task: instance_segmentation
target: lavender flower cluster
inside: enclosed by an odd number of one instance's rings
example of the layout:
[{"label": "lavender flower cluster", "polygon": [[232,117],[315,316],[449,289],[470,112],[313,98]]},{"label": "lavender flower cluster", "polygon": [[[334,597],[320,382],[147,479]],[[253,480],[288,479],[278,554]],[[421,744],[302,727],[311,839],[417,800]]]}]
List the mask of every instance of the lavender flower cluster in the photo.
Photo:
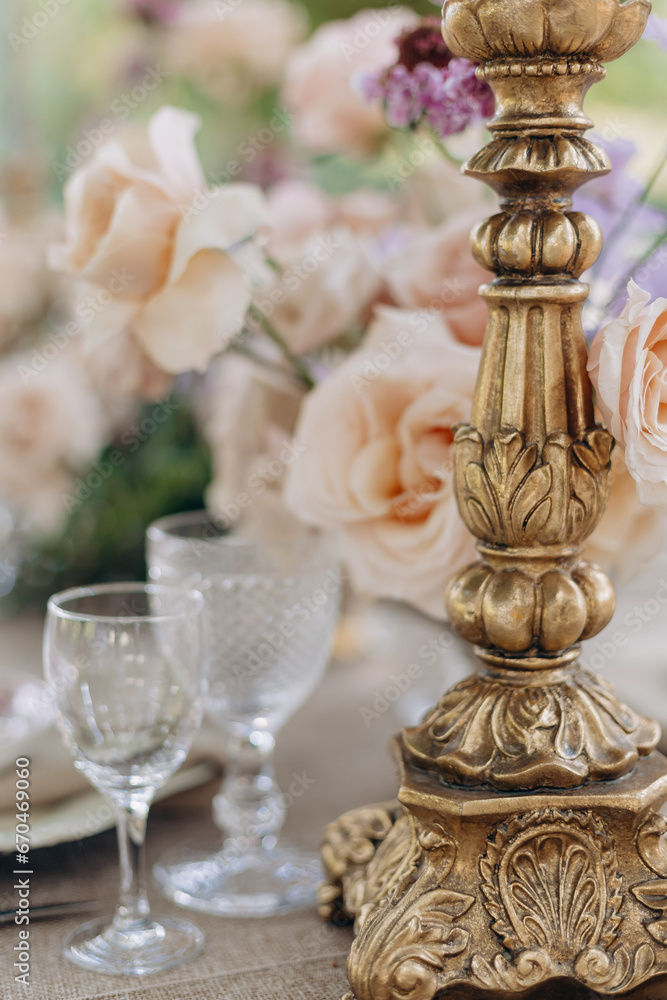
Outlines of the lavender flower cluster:
[{"label": "lavender flower cluster", "polygon": [[424,19],[417,28],[403,33],[397,40],[399,53],[398,60],[394,65],[360,77],[357,84],[362,97],[369,103],[378,100],[383,101],[387,123],[396,128],[414,128],[423,123],[431,127],[440,139],[461,132],[473,122],[487,119],[493,112],[493,95],[487,83],[478,80],[475,74],[475,65],[466,59],[453,57],[443,41],[438,20],[430,17]]},{"label": "lavender flower cluster", "polygon": [[359,81],[362,95],[369,103],[380,98],[384,103],[387,121],[393,128],[415,127],[422,123],[429,125],[440,139],[461,132],[474,121],[487,119],[493,112],[493,97],[487,84],[476,79],[474,65],[464,58],[452,58],[447,67],[441,68],[428,63],[419,63],[412,71],[400,64],[379,73],[366,75]]}]

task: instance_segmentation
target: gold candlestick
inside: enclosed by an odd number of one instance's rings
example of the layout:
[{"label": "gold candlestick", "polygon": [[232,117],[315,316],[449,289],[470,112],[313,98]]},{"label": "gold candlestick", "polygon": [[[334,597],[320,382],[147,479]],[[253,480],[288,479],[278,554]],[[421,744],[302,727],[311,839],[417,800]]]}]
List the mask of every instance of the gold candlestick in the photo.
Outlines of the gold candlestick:
[{"label": "gold candlestick", "polygon": [[611,169],[604,154],[583,136],[592,123],[582,114],[583,95],[605,72],[600,63],[622,56],[640,37],[651,6],[642,0],[445,0],[443,34],[453,53],[480,62],[478,75],[492,86],[496,101],[492,141],[466,164],[464,172],[490,185],[500,196],[500,212],[478,226],[473,235],[473,255],[497,277],[481,290],[490,313],[470,424],[456,433],[456,488],[462,519],[477,538],[481,559],[453,579],[446,600],[452,626],[477,648],[480,672],[451,689],[417,727],[403,731],[395,742],[402,780],[398,801],[349,812],[326,830],[323,854],[330,878],[320,897],[325,917],[338,910],[354,918],[358,933],[347,965],[355,1000],[431,1000],[436,997],[546,995],[558,980],[608,996],[630,991],[667,973],[667,823],[654,809],[667,799],[667,760],[655,750],[660,728],[619,703],[604,681],[579,666],[580,641],[598,633],[614,614],[614,591],[604,572],[581,559],[580,548],[600,520],[608,497],[612,436],[595,423],[580,313],[588,288],[576,280],[598,257],[602,237],[595,221],[571,209],[571,195],[582,183]]}]

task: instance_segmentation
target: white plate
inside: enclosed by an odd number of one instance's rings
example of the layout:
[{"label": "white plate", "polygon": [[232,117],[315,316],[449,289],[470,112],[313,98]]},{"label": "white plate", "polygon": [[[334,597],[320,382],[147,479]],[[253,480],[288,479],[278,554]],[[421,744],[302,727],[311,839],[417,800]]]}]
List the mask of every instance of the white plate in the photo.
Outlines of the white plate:
[{"label": "white plate", "polygon": [[16,671],[3,669],[0,673],[0,757],[6,748],[33,735],[46,728],[53,721],[55,714],[49,689],[45,682],[35,677]]},{"label": "white plate", "polygon": [[[55,845],[89,837],[114,827],[115,821],[112,808],[99,793],[92,789],[69,797],[60,803],[33,807],[30,812],[30,850]],[[156,801],[196,787],[216,777],[220,772],[219,764],[208,761],[202,761],[175,774],[170,780],[156,795]],[[13,853],[16,849],[16,819],[15,810],[0,811],[0,853]]]}]

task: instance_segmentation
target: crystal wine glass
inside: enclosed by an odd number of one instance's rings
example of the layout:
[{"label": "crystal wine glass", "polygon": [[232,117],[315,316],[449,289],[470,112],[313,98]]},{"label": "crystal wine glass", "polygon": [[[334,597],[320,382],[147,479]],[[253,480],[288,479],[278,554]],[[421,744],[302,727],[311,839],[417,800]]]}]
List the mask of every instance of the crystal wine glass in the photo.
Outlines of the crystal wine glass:
[{"label": "crystal wine glass", "polygon": [[44,668],[58,715],[58,725],[77,767],[114,807],[117,818],[121,880],[119,902],[114,916],[88,922],[75,929],[64,941],[64,955],[79,966],[107,974],[141,975],[162,970],[194,957],[203,947],[203,934],[190,922],[151,914],[145,888],[144,840],[148,810],[155,793],[183,763],[201,719],[207,667],[202,594],[153,585],[127,583],[92,586],[65,591],[50,598],[44,637]]},{"label": "crystal wine glass", "polygon": [[203,511],[163,518],[148,528],[148,560],[151,580],[202,590],[211,645],[211,673],[207,706],[227,743],[225,775],[219,794],[214,798],[214,820],[225,836],[222,848],[214,853],[199,851],[163,859],[154,869],[154,877],[167,896],[182,905],[221,915],[262,916],[312,903],[323,872],[317,854],[278,846],[277,840],[284,821],[286,796],[282,795],[274,777],[273,754],[277,730],[314,690],[327,665],[338,615],[341,581],[332,537],[300,527],[294,533],[268,539],[243,536],[219,525]]}]

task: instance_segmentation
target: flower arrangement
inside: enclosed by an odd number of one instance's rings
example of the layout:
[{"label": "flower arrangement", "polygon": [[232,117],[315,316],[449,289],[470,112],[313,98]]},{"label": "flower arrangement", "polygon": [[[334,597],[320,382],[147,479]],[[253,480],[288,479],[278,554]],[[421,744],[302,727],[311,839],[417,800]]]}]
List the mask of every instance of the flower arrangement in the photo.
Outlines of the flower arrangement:
[{"label": "flower arrangement", "polygon": [[[446,48],[436,17],[393,5],[321,24],[307,37],[307,13],[289,0],[119,2],[114,18],[132,40],[132,58],[122,69],[123,97],[99,103],[112,113],[91,114],[51,163],[63,187],[63,211],[46,206],[44,179],[5,172],[6,203],[23,207],[7,220],[0,245],[0,286],[1,385],[19,435],[0,421],[0,495],[7,513],[5,591],[23,599],[94,573],[99,578],[139,570],[138,549],[145,522],[160,514],[206,503],[223,522],[291,512],[310,523],[340,529],[352,582],[363,592],[406,601],[435,617],[443,617],[442,596],[451,573],[474,558],[473,541],[458,517],[452,483],[452,427],[468,417],[487,315],[476,289],[490,276],[469,253],[469,230],[494,211],[483,188],[459,177],[460,155],[480,144],[484,121],[493,113],[492,94],[468,60]],[[655,197],[660,171],[642,186],[629,174],[632,146],[621,140],[605,143],[616,170],[579,193],[575,207],[597,217],[606,238],[605,252],[585,278],[592,286],[585,321],[593,338],[589,366],[601,414],[619,441],[610,509],[591,544],[611,568],[632,531],[655,538],[667,500],[667,214]],[[613,47],[616,20],[631,7],[610,0],[604,23],[589,25],[593,45]],[[134,84],[152,64],[155,88]],[[653,19],[650,37],[661,40],[662,23]]]}]

